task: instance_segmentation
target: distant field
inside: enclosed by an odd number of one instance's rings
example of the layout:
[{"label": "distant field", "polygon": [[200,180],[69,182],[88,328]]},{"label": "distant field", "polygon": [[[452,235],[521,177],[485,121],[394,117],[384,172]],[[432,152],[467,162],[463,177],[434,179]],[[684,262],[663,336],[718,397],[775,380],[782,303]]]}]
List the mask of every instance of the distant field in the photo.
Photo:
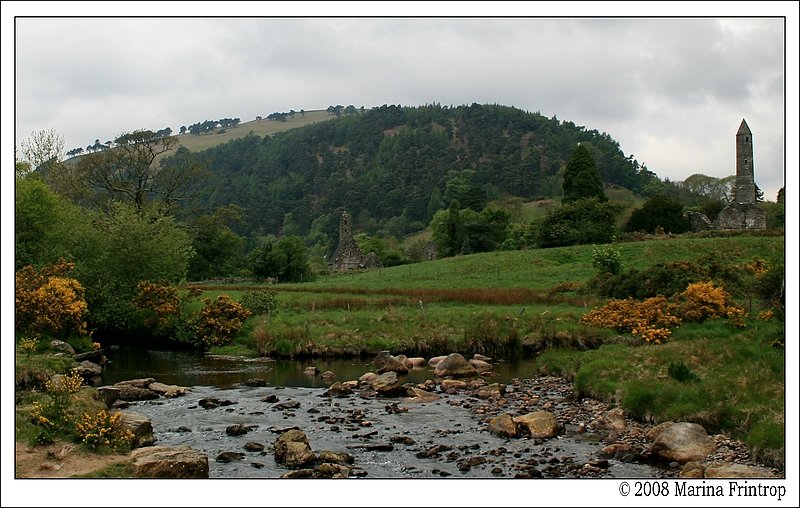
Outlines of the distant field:
[{"label": "distant field", "polygon": [[234,128],[223,129],[219,128],[210,134],[196,136],[190,134],[176,135],[179,143],[191,151],[201,151],[237,138],[243,137],[251,133],[261,137],[319,122],[336,118],[322,109],[314,111],[307,111],[302,116],[298,111],[293,118],[288,118],[286,122],[274,121],[265,119],[245,122]]}]

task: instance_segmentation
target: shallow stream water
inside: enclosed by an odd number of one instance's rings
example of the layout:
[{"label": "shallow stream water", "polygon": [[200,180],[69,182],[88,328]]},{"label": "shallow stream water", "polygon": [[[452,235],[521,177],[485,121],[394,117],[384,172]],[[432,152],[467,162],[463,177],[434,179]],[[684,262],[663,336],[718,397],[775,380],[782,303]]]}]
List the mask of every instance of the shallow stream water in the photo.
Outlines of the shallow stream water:
[{"label": "shallow stream water", "polygon": [[[369,363],[341,361],[287,362],[199,356],[194,353],[123,350],[110,352],[103,385],[127,379],[151,377],[161,382],[191,387],[191,392],[182,397],[135,402],[128,408],[151,419],[158,445],[177,446],[188,445],[209,455],[210,478],[276,478],[289,471],[273,459],[273,444],[282,431],[296,426],[306,433],[313,452],[328,450],[354,456],[353,474],[373,478],[513,478],[521,473],[547,478],[574,477],[579,466],[598,460],[598,452],[604,445],[594,433],[579,433],[574,425],[567,425],[560,435],[552,439],[502,438],[488,432],[484,420],[472,411],[484,402],[465,393],[439,393],[441,399],[426,403],[410,402],[402,398],[348,396],[331,398],[323,396],[328,383],[302,373],[309,365],[334,372],[339,380],[355,379],[371,369]],[[662,477],[665,472],[651,465],[609,460],[599,476],[607,478]],[[500,365],[497,375],[488,382],[509,382],[508,376],[520,376],[526,365]],[[431,369],[419,369],[406,378],[416,384],[432,376]],[[210,409],[203,408],[198,402],[209,397],[232,403]],[[243,436],[228,436],[225,429],[239,423],[250,430]],[[215,460],[222,452],[236,452],[244,455],[228,463]],[[266,379],[267,387],[251,387],[240,384],[249,379]],[[562,405],[573,403],[554,393],[555,411]],[[244,446],[249,443],[264,445],[263,451],[247,451]]]}]

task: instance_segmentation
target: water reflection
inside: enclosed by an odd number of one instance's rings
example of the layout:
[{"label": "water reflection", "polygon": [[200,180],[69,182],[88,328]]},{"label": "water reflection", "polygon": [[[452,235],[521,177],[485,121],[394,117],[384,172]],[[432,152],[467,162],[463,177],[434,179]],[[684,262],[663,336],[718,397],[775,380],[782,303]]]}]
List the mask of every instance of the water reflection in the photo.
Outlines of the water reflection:
[{"label": "water reflection", "polygon": [[[263,379],[271,386],[322,388],[329,386],[318,376],[308,376],[304,371],[312,365],[321,372],[332,371],[338,380],[356,379],[366,372],[374,370],[370,359],[331,359],[279,360],[267,358],[246,358],[229,356],[205,355],[196,351],[163,351],[123,347],[105,352],[108,360],[103,373],[103,385],[131,379],[151,377],[162,383],[184,386],[208,386],[220,388],[230,388],[251,379]],[[530,377],[533,370],[533,360],[522,360],[515,362],[500,362],[495,365],[495,376],[487,379],[492,382],[508,382],[515,377]],[[406,382],[419,383],[433,377],[432,368],[413,369],[405,378]]]}]

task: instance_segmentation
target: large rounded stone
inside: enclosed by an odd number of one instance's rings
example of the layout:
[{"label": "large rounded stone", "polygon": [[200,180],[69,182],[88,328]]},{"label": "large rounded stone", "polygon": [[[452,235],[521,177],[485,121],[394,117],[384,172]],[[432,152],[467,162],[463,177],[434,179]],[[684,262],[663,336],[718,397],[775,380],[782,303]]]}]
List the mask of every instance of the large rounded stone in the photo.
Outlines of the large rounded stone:
[{"label": "large rounded stone", "polygon": [[684,464],[691,461],[701,461],[715,450],[716,446],[714,442],[707,434],[703,427],[695,423],[681,422],[664,427],[653,436],[653,442],[650,448],[650,452],[667,460]]},{"label": "large rounded stone", "polygon": [[208,458],[206,454],[195,450],[187,446],[176,448],[161,446],[155,446],[133,450],[130,455],[133,460],[133,477],[138,478],[209,478]]},{"label": "large rounded stone", "polygon": [[278,437],[274,443],[275,457],[276,462],[290,468],[301,468],[313,464],[316,460],[316,456],[312,451],[305,433],[298,429],[292,429],[285,432]]},{"label": "large rounded stone", "polygon": [[421,403],[432,402],[440,399],[440,396],[432,392],[415,387],[408,388],[408,397],[404,399],[404,403]]},{"label": "large rounded stone", "polygon": [[776,476],[768,469],[763,467],[731,463],[714,463],[706,466],[704,472],[704,478],[773,478]]},{"label": "large rounded stone", "polygon": [[437,363],[434,369],[434,374],[438,377],[465,377],[476,376],[478,373],[477,369],[471,364],[459,353],[452,353],[439,363]]},{"label": "large rounded stone", "polygon": [[375,377],[371,382],[371,386],[374,391],[382,395],[395,395],[403,391],[403,388],[398,377],[396,372],[392,371],[388,371]]},{"label": "large rounded stone", "polygon": [[560,426],[557,420],[553,414],[547,411],[536,411],[525,415],[513,418],[513,421],[526,427],[530,433],[532,438],[547,438],[556,436],[559,432]]},{"label": "large rounded stone", "polygon": [[624,431],[627,425],[623,408],[615,408],[608,411],[595,422],[596,425],[605,429],[620,433]]},{"label": "large rounded stone", "polygon": [[442,355],[444,356],[439,356],[433,357],[429,359],[428,364],[429,366],[434,367],[437,365],[447,357],[446,355]]},{"label": "large rounded stone", "polygon": [[69,344],[63,341],[59,340],[52,340],[49,346],[53,349],[66,353],[71,356],[75,355],[76,353],[73,347]]},{"label": "large rounded stone", "polygon": [[380,351],[372,363],[376,367],[378,375],[386,372],[393,371],[402,374],[408,373],[408,367],[402,358],[396,357],[391,355],[390,351]]},{"label": "large rounded stone", "polygon": [[185,395],[188,391],[192,391],[188,388],[175,385],[167,385],[163,383],[158,382],[154,382],[149,385],[148,389],[168,398],[172,398]]},{"label": "large rounded stone", "polygon": [[154,435],[151,420],[141,414],[127,411],[122,411],[120,421],[121,425],[131,431],[133,438],[131,445],[132,448],[143,447],[149,446],[155,443],[156,439]]},{"label": "large rounded stone", "polygon": [[489,421],[488,428],[491,433],[503,437],[517,437],[518,433],[517,425],[509,414],[504,413]]},{"label": "large rounded stone", "polygon": [[472,359],[468,361],[479,373],[491,371],[493,367],[491,363],[481,360],[476,359]]}]

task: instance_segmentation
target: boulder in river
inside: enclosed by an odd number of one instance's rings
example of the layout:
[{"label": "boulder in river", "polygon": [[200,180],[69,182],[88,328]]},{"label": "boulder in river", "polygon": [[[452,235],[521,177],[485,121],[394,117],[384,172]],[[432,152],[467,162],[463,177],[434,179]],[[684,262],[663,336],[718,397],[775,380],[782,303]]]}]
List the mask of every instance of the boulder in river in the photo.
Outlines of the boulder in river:
[{"label": "boulder in river", "polygon": [[387,349],[378,353],[372,363],[375,367],[378,374],[382,374],[386,372],[393,371],[400,374],[404,374],[408,373],[408,367],[405,362],[401,358],[393,356]]},{"label": "boulder in river", "polygon": [[667,460],[684,464],[688,462],[702,460],[716,449],[715,443],[708,435],[703,427],[695,423],[683,422],[676,423],[668,422],[648,431],[648,438],[654,440],[650,447],[650,452]]},{"label": "boulder in river", "polygon": [[300,469],[284,473],[280,478],[287,479],[295,479],[299,478],[308,479],[331,479],[348,478],[352,469],[348,467],[340,464],[330,463],[323,463],[312,468]]},{"label": "boulder in river", "polygon": [[121,412],[120,421],[122,426],[131,431],[133,438],[131,445],[132,448],[143,447],[149,446],[155,443],[156,439],[154,435],[151,420],[141,414],[129,411]]},{"label": "boulder in river", "polygon": [[230,436],[239,436],[247,434],[249,431],[249,429],[241,424],[234,424],[226,428],[226,434]]},{"label": "boulder in river", "polygon": [[133,477],[138,478],[209,478],[208,456],[203,453],[186,446],[175,448],[163,446],[155,446],[133,450],[130,455],[133,460]]},{"label": "boulder in river", "polygon": [[503,437],[517,437],[518,433],[517,425],[509,414],[503,413],[498,416],[490,420],[488,426],[488,430],[493,434]]},{"label": "boulder in river", "polygon": [[506,385],[499,383],[493,383],[480,388],[477,394],[479,398],[484,399],[501,399],[506,392]]},{"label": "boulder in river", "polygon": [[443,360],[435,365],[434,372],[435,376],[440,377],[468,377],[477,375],[478,373],[477,369],[471,364],[459,353],[452,353]]},{"label": "boulder in river", "polygon": [[529,431],[532,438],[548,438],[556,436],[560,428],[559,424],[553,413],[546,411],[535,411],[524,415],[512,418],[514,422],[522,425]]},{"label": "boulder in river", "polygon": [[439,356],[433,357],[428,361],[428,365],[432,367],[434,367],[437,365],[446,358],[447,358],[447,355],[442,355],[444,356]]},{"label": "boulder in river", "polygon": [[352,390],[350,386],[337,381],[330,385],[327,391],[323,393],[323,397],[345,397],[352,394]]},{"label": "boulder in river", "polygon": [[192,391],[188,388],[175,385],[167,385],[163,383],[158,382],[154,382],[149,385],[148,389],[157,393],[158,394],[168,398],[172,398],[185,395],[188,391]]},{"label": "boulder in river", "polygon": [[617,433],[621,433],[625,430],[627,425],[624,410],[618,407],[619,408],[614,408],[608,411],[594,422],[596,426]]},{"label": "boulder in river", "polygon": [[404,399],[403,403],[421,403],[432,402],[440,399],[440,396],[434,393],[415,387],[409,387],[408,390],[408,397]]},{"label": "boulder in river", "polygon": [[389,371],[375,377],[371,382],[371,386],[374,391],[381,395],[390,396],[396,395],[404,391],[404,389],[395,371]]},{"label": "boulder in river", "polygon": [[290,468],[301,468],[313,464],[316,460],[316,456],[312,451],[305,433],[298,429],[290,429],[279,436],[274,443],[275,457],[276,462]]},{"label": "boulder in river", "polygon": [[421,357],[411,357],[413,358],[408,358],[408,363],[410,363],[412,369],[413,368],[424,368],[426,364],[427,363],[425,359]]},{"label": "boulder in river", "polygon": [[96,393],[96,398],[104,402],[107,408],[111,408],[115,402],[119,399],[120,391],[119,389],[112,386],[103,386],[97,388]]},{"label": "boulder in river", "polygon": [[246,454],[239,452],[235,452],[227,451],[221,453],[216,457],[215,461],[222,463],[227,463],[244,459]]},{"label": "boulder in river", "polygon": [[480,373],[491,371],[493,368],[492,364],[482,360],[472,359],[468,362]]},{"label": "boulder in river", "polygon": [[206,409],[213,409],[222,406],[226,406],[236,404],[234,401],[214,398],[204,398],[198,401],[198,405]]},{"label": "boulder in river", "polygon": [[463,389],[467,387],[467,383],[465,381],[459,380],[448,379],[444,379],[440,381],[440,386],[443,391]]}]

